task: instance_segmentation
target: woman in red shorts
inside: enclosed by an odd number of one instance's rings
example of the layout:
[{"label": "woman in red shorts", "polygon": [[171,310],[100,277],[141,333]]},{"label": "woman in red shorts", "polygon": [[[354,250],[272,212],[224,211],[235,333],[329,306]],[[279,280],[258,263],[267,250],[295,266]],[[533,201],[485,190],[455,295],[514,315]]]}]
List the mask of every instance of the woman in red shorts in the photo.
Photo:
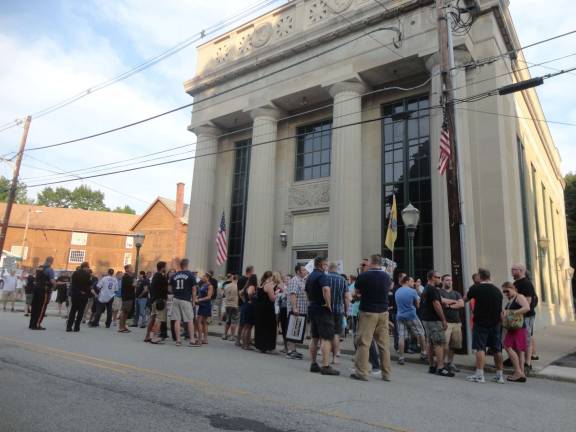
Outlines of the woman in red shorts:
[{"label": "woman in red shorts", "polygon": [[[523,295],[518,293],[516,287],[511,282],[505,282],[502,286],[503,292],[508,301],[502,314],[502,319],[505,327],[507,327],[507,332],[503,342],[505,348],[514,367],[514,373],[506,378],[511,382],[526,382],[526,376],[524,372],[525,355],[527,336],[527,330],[524,321],[524,314],[531,309],[527,300]],[[519,328],[515,328],[517,324]]]}]

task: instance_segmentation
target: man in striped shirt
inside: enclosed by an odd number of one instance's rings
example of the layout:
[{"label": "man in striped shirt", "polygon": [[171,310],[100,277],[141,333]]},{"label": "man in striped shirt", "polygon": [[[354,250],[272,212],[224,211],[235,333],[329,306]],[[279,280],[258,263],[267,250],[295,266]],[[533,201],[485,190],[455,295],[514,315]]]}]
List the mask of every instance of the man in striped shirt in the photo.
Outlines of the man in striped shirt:
[{"label": "man in striped shirt", "polygon": [[[295,276],[289,281],[287,286],[288,304],[288,311],[295,315],[307,315],[308,307],[308,300],[305,288],[307,272],[303,264],[297,264],[295,267]],[[303,355],[296,350],[296,344],[292,342],[288,342],[288,348],[286,356],[287,358],[296,359],[302,359]]]},{"label": "man in striped shirt", "polygon": [[344,313],[348,310],[349,302],[349,298],[347,294],[347,284],[345,278],[340,275],[337,271],[337,263],[331,262],[328,269],[328,274],[329,286],[331,290],[332,309],[332,313],[334,321],[335,330],[335,334],[332,346],[333,356],[333,361],[336,365],[336,357],[339,357],[340,353],[340,338],[343,332],[343,327]]}]

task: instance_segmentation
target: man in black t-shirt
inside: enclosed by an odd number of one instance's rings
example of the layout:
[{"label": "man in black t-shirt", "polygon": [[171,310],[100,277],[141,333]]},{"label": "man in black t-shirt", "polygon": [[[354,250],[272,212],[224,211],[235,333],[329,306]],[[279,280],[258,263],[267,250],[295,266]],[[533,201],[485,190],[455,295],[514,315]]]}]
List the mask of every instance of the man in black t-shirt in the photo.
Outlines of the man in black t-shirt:
[{"label": "man in black t-shirt", "polygon": [[492,283],[490,279],[490,271],[482,268],[477,271],[480,279],[480,284],[471,287],[467,294],[466,301],[475,300],[474,311],[472,342],[472,347],[476,352],[476,370],[475,374],[465,378],[469,381],[477,383],[484,383],[484,369],[486,353],[486,348],[490,348],[494,354],[494,358],[497,371],[494,381],[498,383],[504,383],[503,374],[502,342],[501,335],[501,317],[503,297],[501,290]]},{"label": "man in black t-shirt", "polygon": [[126,322],[131,311],[132,313],[135,296],[135,282],[131,264],[124,267],[125,272],[121,280],[121,287],[122,305],[119,326],[118,332],[123,333],[128,333],[131,331],[126,327]]},{"label": "man in black t-shirt", "polygon": [[160,339],[155,336],[159,333],[162,322],[166,323],[167,317],[166,304],[168,293],[168,279],[166,275],[167,267],[167,263],[164,261],[159,261],[156,266],[158,271],[152,277],[150,285],[150,306],[151,310],[150,319],[148,323],[146,335],[144,341],[156,344],[162,343],[161,339]]},{"label": "man in black t-shirt", "polygon": [[360,297],[359,318],[357,329],[357,349],[355,363],[355,371],[350,377],[358,380],[367,381],[369,358],[369,351],[373,338],[376,342],[379,353],[383,380],[389,381],[391,373],[390,358],[389,319],[389,293],[392,283],[390,276],[381,269],[381,255],[371,255],[369,262],[369,269],[358,276],[355,283],[356,294]]},{"label": "man in black t-shirt", "polygon": [[525,360],[528,372],[532,369],[532,360],[538,360],[538,358],[535,354],[535,341],[533,333],[536,315],[536,307],[538,303],[538,298],[533,284],[526,275],[526,267],[521,264],[514,264],[511,269],[511,274],[514,280],[514,284],[519,294],[521,294],[525,296],[531,309],[524,315],[524,323],[527,330],[526,333],[527,337],[526,342]]},{"label": "man in black t-shirt", "polygon": [[445,367],[444,361],[446,338],[446,331],[448,327],[447,321],[442,306],[442,299],[439,289],[436,287],[442,278],[438,272],[432,270],[427,273],[427,284],[424,288],[421,298],[421,308],[420,306],[422,324],[426,332],[429,364],[429,373],[436,374],[446,377],[453,377],[455,374]]},{"label": "man in black t-shirt", "polygon": [[[308,313],[310,320],[312,341],[309,346],[311,361],[310,372],[319,372],[323,375],[339,375],[339,371],[332,368],[329,363],[333,340],[335,335],[334,320],[332,314],[332,308],[330,283],[326,273],[328,266],[325,259],[321,257],[316,257],[314,261],[315,268],[306,281],[305,290],[307,294],[309,303],[308,308]],[[322,358],[322,368],[316,363],[319,341],[320,345]]]}]

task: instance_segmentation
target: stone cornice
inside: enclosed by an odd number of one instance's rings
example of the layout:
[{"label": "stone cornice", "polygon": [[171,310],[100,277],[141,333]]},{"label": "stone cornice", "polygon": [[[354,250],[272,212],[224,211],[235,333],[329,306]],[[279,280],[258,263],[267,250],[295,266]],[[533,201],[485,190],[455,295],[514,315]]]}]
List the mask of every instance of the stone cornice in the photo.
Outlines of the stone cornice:
[{"label": "stone cornice", "polygon": [[[344,5],[348,2],[332,0],[332,9],[328,8],[333,15],[320,24],[288,37],[285,41],[273,43],[266,45],[267,40],[262,46],[258,46],[268,37],[269,30],[261,30],[266,23],[256,24],[252,38],[256,37],[256,49],[240,58],[222,61],[222,66],[213,66],[207,65],[197,73],[196,77],[184,83],[184,90],[192,96],[211,88],[241,77],[270,65],[276,63],[348,35],[379,23],[433,3],[433,0],[413,0],[397,1],[385,9],[375,3],[358,0],[358,7],[352,12]],[[295,2],[278,9],[283,11],[298,4]],[[212,43],[223,41],[230,37],[230,33],[221,37]],[[343,12],[335,12],[338,8],[344,8]],[[343,19],[340,14],[348,18]]]}]

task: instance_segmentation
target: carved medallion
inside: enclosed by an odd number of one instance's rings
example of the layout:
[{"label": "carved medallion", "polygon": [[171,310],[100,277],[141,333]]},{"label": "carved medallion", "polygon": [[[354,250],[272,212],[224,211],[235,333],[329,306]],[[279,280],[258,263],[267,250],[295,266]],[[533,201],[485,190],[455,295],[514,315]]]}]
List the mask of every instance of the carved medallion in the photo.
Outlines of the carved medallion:
[{"label": "carved medallion", "polygon": [[269,23],[265,23],[256,27],[252,36],[252,46],[257,48],[265,45],[270,39],[272,35],[273,31],[272,25]]},{"label": "carved medallion", "polygon": [[329,9],[333,12],[338,14],[339,13],[343,12],[349,8],[352,4],[354,0],[326,0],[326,3]]}]

